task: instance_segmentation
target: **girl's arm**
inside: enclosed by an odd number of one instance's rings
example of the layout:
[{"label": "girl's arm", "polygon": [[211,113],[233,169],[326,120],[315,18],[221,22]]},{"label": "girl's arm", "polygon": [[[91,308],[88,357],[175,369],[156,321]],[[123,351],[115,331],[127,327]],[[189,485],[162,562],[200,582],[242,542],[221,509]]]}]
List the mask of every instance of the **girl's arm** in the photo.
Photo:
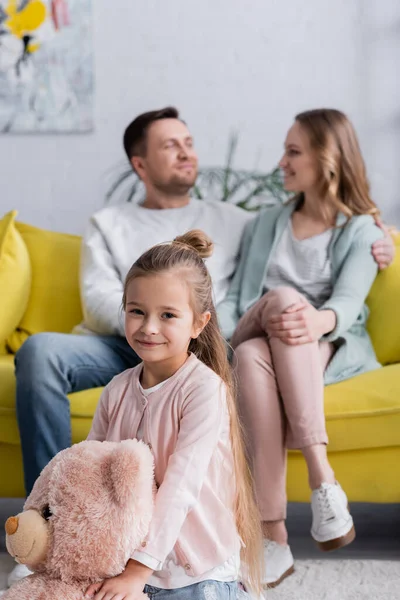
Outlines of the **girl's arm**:
[{"label": "girl's arm", "polygon": [[163,563],[174,547],[187,514],[197,503],[209,466],[214,451],[217,445],[225,415],[228,423],[225,386],[217,376],[211,377],[205,381],[194,386],[185,399],[180,422],[178,438],[174,451],[170,456],[164,478],[157,492],[153,516],[145,545],[138,554],[131,557],[152,566]]},{"label": "girl's arm", "polygon": [[334,328],[323,338],[328,341],[335,341],[354,324],[361,311],[378,271],[378,267],[371,252],[371,247],[374,242],[383,238],[383,232],[372,223],[368,223],[354,234],[354,238],[334,287],[331,297],[320,307],[320,311],[333,311],[336,317]]},{"label": "girl's arm", "polygon": [[109,389],[107,385],[103,391],[100,397],[95,413],[90,431],[86,439],[89,440],[105,441],[106,439],[109,423],[108,411],[109,393]]},{"label": "girl's arm", "polygon": [[93,598],[93,600],[117,599],[120,600],[144,600],[149,599],[147,595],[142,592],[152,572],[152,571],[143,565],[133,560],[129,560],[123,573],[117,576],[91,585],[86,591],[85,598]]}]

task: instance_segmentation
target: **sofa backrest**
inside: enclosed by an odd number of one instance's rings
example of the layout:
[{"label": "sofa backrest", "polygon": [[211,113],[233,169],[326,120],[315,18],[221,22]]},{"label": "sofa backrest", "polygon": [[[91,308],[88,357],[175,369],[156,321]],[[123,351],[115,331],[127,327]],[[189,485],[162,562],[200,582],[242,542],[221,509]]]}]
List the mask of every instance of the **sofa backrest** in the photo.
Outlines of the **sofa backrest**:
[{"label": "sofa backrest", "polygon": [[371,289],[367,302],[370,310],[370,314],[367,326],[378,359],[383,365],[400,362],[400,243],[400,233],[395,239],[396,249],[396,253],[394,261],[390,267],[379,273]]},{"label": "sofa backrest", "polygon": [[[7,342],[13,353],[18,349],[29,335],[46,331],[69,332],[82,320],[82,313],[79,289],[79,268],[81,237],[52,232],[21,223],[16,224],[25,242],[30,255],[32,270],[32,287],[27,309],[18,328]],[[383,364],[400,363],[400,234],[396,239],[396,255],[393,264],[378,275],[367,299],[367,303],[370,309],[368,328],[378,359]]]}]

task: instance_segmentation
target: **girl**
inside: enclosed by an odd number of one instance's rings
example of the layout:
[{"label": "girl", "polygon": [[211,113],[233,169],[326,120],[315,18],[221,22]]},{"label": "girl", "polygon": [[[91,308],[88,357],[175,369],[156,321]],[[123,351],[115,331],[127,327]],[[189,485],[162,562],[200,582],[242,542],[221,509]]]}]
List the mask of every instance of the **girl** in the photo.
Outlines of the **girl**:
[{"label": "girl", "polygon": [[[322,550],[335,549],[350,543],[356,535],[346,496],[337,481],[328,460],[326,448],[327,438],[324,413],[324,386],[379,367],[366,328],[367,311],[364,302],[377,273],[377,266],[371,253],[371,245],[384,235],[374,222],[379,212],[370,197],[364,166],[354,129],[344,114],[336,110],[322,109],[299,113],[287,135],[284,155],[280,163],[286,189],[297,194],[289,204],[265,210],[248,226],[243,243],[240,263],[226,300],[219,307],[221,329],[229,336],[236,355],[239,384],[239,406],[248,441],[248,450],[255,480],[256,494],[263,523],[265,567],[263,585],[274,586],[293,571],[293,557],[287,544],[286,517],[286,448],[301,450],[307,463],[313,515],[311,534]],[[387,249],[385,241],[374,247],[379,260],[380,245]]]},{"label": "girl", "polygon": [[212,298],[211,278],[202,259],[212,254],[212,241],[202,231],[191,231],[173,242],[154,246],[136,261],[126,277],[123,299],[126,339],[143,363],[115,377],[103,392],[88,439],[116,441],[136,437],[147,443],[154,453],[156,482],[158,487],[153,518],[147,537],[135,552],[122,575],[90,587],[87,593],[97,600],[139,600],[143,591],[156,600],[236,599],[240,553],[249,566],[249,583],[258,590],[261,550],[261,533],[235,407],[235,392],[224,341],[219,330]]}]

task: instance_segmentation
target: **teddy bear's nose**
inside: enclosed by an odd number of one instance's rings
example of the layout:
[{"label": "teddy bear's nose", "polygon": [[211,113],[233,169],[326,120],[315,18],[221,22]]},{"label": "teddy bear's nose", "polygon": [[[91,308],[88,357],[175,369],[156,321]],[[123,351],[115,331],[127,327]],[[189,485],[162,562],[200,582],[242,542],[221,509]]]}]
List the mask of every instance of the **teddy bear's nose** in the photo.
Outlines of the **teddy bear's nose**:
[{"label": "teddy bear's nose", "polygon": [[8,536],[13,535],[17,531],[19,522],[18,521],[18,517],[11,517],[9,518],[8,518],[5,524],[5,530]]}]

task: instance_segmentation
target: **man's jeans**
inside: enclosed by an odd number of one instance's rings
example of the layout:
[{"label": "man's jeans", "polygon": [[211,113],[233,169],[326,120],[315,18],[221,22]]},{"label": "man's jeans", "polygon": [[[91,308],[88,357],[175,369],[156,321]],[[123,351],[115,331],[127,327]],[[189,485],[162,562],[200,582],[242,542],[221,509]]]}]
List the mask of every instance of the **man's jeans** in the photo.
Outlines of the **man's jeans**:
[{"label": "man's jeans", "polygon": [[17,353],[15,358],[16,378],[16,409],[22,449],[26,495],[28,495],[41,471],[55,454],[71,445],[70,405],[66,394],[105,385],[116,375],[141,361],[123,337],[84,335],[74,335],[54,333],[41,333],[29,337]]}]

